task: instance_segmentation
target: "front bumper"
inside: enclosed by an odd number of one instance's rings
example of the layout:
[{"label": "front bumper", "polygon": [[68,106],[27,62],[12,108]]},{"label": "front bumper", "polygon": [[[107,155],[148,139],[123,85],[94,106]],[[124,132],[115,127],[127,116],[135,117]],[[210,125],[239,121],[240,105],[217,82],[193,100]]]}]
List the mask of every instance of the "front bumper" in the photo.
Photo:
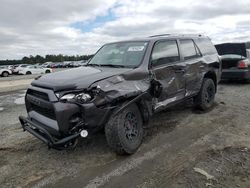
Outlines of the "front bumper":
[{"label": "front bumper", "polygon": [[42,141],[46,144],[47,144],[49,148],[53,148],[58,149],[64,148],[72,144],[72,140],[73,141],[79,137],[80,137],[80,133],[76,133],[72,135],[65,137],[61,139],[57,139],[44,128],[42,126],[35,122],[30,120],[30,118],[25,118],[27,117],[20,116],[19,119],[20,122],[24,131],[27,131]]},{"label": "front bumper", "polygon": [[19,117],[21,123],[24,130],[29,132],[36,137],[44,142],[50,147],[55,148],[64,146],[69,144],[73,141],[79,137],[81,130],[86,130],[91,134],[103,128],[103,126],[108,119],[110,113],[113,108],[100,108],[96,107],[94,103],[83,104],[79,104],[66,102],[60,102],[52,90],[30,86],[26,94],[25,100],[28,117]]},{"label": "front bumper", "polygon": [[226,69],[222,70],[221,80],[222,79],[223,80],[229,79],[240,80],[245,80],[250,79],[250,70],[248,69]]}]

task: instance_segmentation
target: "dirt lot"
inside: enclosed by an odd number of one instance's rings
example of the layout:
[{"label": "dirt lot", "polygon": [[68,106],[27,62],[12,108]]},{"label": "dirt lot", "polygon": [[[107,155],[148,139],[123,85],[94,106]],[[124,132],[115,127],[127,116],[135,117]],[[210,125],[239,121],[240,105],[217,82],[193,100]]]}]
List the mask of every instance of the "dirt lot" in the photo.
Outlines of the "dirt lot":
[{"label": "dirt lot", "polygon": [[[8,77],[0,77],[0,93],[4,93],[8,92],[21,90],[23,89],[27,89],[28,85],[30,84],[33,79],[39,76],[39,74],[33,74],[31,75],[11,75]],[[56,68],[58,69],[53,69],[53,72],[56,72],[66,70],[66,68]]]},{"label": "dirt lot", "polygon": [[21,131],[17,116],[26,114],[24,104],[24,90],[16,92],[0,94],[0,144],[0,183],[1,187],[100,187],[137,187],[141,188],[148,187],[174,187],[178,188],[195,187],[250,187],[250,85],[233,83],[224,83],[219,86],[216,100],[216,104],[212,110],[206,113],[202,113],[193,109],[190,101],[155,115],[150,122],[150,128],[146,130],[144,141],[138,152],[132,156],[118,156],[109,150],[103,132],[92,137],[81,141],[75,150],[64,151],[48,150],[45,145],[26,132]]}]

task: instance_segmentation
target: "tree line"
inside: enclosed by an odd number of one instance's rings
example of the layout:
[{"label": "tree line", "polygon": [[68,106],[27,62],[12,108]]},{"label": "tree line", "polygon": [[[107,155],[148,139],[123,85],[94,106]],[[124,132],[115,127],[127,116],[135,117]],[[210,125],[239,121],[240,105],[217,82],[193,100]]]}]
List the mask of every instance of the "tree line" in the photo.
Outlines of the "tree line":
[{"label": "tree line", "polygon": [[47,62],[55,62],[72,61],[76,61],[87,60],[94,56],[92,55],[71,55],[71,56],[59,54],[60,55],[51,55],[41,56],[39,55],[26,57],[26,56],[24,57],[20,60],[0,60],[0,65],[6,65],[23,64],[35,64],[39,63],[39,64]]}]

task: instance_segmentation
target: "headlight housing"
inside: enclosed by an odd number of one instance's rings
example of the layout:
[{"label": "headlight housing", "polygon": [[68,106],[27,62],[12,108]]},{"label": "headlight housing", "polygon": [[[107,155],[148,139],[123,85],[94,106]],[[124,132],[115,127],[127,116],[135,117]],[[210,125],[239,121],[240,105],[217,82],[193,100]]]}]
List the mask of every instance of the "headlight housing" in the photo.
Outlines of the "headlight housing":
[{"label": "headlight housing", "polygon": [[78,94],[73,93],[69,93],[67,94],[66,94],[59,98],[60,101],[64,101],[64,102],[66,101],[73,102],[86,103],[90,101],[91,101],[92,98],[90,94],[86,93],[76,93]]}]

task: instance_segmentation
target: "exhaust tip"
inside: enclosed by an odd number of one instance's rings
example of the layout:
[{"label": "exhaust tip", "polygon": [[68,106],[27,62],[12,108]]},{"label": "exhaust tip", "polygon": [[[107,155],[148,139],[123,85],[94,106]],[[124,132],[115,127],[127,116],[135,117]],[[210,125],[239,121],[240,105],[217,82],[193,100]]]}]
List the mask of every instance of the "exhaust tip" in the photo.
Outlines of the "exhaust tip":
[{"label": "exhaust tip", "polygon": [[83,130],[80,132],[80,136],[84,138],[86,138],[88,135],[88,131],[87,130]]}]

